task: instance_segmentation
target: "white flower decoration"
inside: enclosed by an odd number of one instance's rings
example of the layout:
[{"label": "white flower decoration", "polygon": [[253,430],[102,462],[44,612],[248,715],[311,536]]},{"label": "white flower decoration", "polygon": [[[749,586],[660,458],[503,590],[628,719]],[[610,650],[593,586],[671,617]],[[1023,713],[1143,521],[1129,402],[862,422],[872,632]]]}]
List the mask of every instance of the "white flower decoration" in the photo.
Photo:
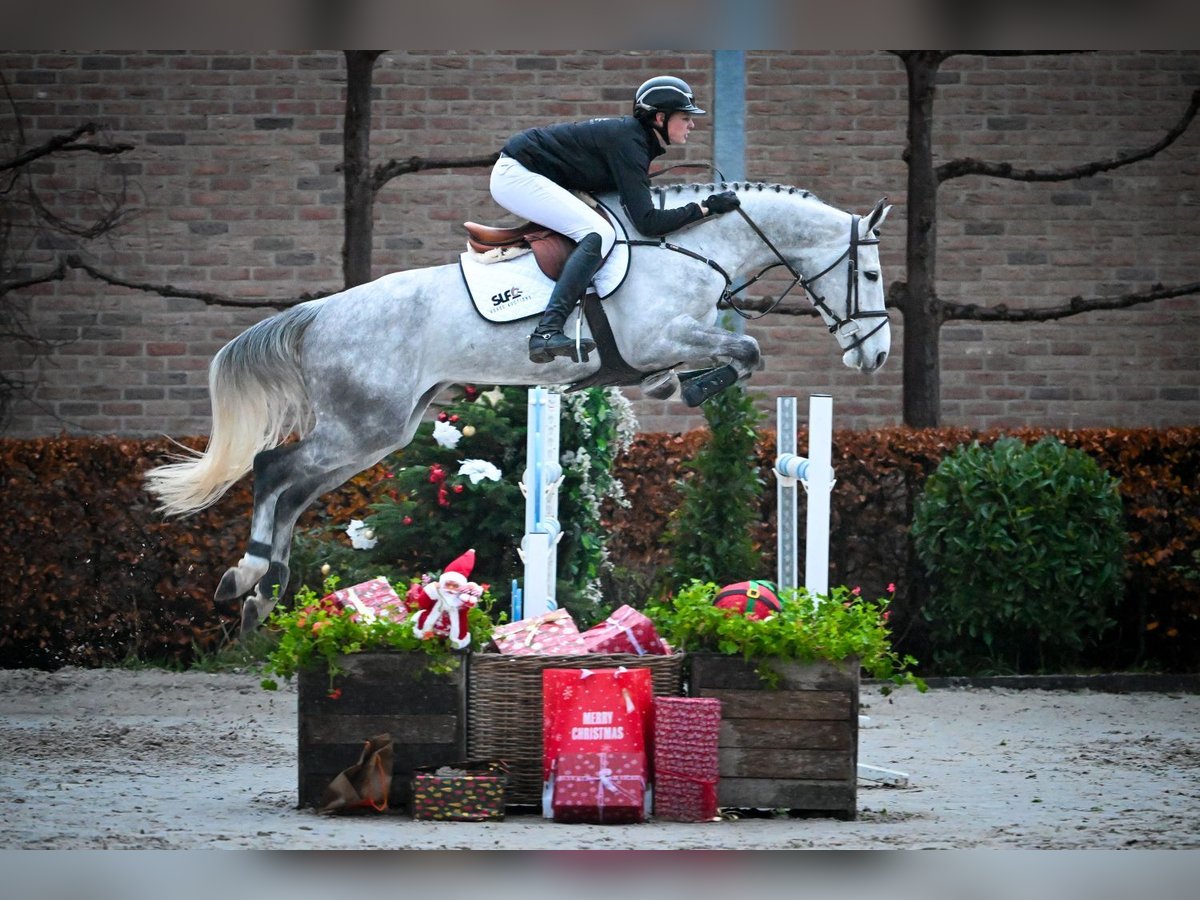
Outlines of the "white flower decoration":
[{"label": "white flower decoration", "polygon": [[366,550],[373,549],[378,543],[373,530],[365,524],[362,520],[352,519],[346,529],[351,544],[354,549]]},{"label": "white flower decoration", "polygon": [[469,459],[462,462],[457,474],[468,476],[472,484],[477,484],[485,478],[491,481],[499,481],[502,473],[497,467],[489,462],[478,459]]},{"label": "white flower decoration", "polygon": [[443,421],[437,421],[434,425],[433,436],[434,440],[440,445],[448,449],[454,449],[462,437],[462,433],[455,426]]}]

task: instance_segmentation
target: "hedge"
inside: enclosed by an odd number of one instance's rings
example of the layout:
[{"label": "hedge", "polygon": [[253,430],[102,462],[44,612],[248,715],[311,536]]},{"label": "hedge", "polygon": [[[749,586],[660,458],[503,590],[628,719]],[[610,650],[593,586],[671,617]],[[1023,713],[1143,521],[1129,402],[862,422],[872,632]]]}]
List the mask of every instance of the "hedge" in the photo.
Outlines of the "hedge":
[{"label": "hedge", "polygon": [[[99,666],[132,656],[186,665],[198,651],[210,652],[236,633],[240,610],[233,603],[216,608],[211,595],[221,574],[243,554],[252,502],[249,478],[238,483],[215,505],[186,519],[162,519],[142,487],[142,474],[174,449],[167,440],[62,436],[24,440],[0,439],[0,518],[3,522],[6,565],[0,566],[0,667]],[[1167,671],[1200,671],[1200,578],[1193,554],[1200,544],[1200,428],[1161,429],[1017,430],[1005,432],[1030,442],[1048,433],[1090,454],[1120,481],[1130,545],[1124,603],[1116,614],[1118,625],[1088,662],[1101,671],[1137,667]],[[953,447],[974,440],[989,444],[1002,433],[953,428],[916,430],[899,428],[865,432],[835,431],[833,456],[837,480],[832,499],[831,583],[859,586],[870,596],[882,594],[891,582],[898,587],[892,618],[898,649],[921,658],[928,649],[922,611],[926,588],[907,533],[914,503],[927,476]],[[649,580],[669,561],[659,539],[679,497],[680,463],[694,455],[707,433],[703,430],[680,434],[642,434],[616,464],[631,505],[607,510],[611,557],[619,570]],[[324,497],[301,518],[300,528],[326,518],[341,522],[366,513],[381,473],[371,468]],[[763,547],[767,570],[746,576],[772,577],[775,565],[773,465],[775,434],[764,430],[757,446],[767,488],[763,493],[761,523],[753,536]],[[182,441],[198,448],[204,439]]]}]

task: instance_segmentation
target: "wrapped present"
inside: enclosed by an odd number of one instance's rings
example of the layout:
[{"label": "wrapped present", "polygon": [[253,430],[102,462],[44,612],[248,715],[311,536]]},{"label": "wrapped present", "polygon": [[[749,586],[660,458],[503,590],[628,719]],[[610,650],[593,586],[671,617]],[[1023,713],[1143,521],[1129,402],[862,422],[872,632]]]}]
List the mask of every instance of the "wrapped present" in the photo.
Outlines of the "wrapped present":
[{"label": "wrapped present", "polygon": [[566,609],[558,609],[542,615],[499,626],[493,630],[492,643],[499,652],[512,655],[568,655],[585,654],[587,650],[576,624]]},{"label": "wrapped present", "polygon": [[405,601],[395,592],[386,578],[381,576],[374,579],[335,591],[322,598],[323,602],[332,601],[344,608],[351,608],[355,610],[356,618],[369,622],[379,618],[387,618],[401,620],[407,618],[408,610]]},{"label": "wrapped present", "polygon": [[614,611],[606,620],[583,633],[583,640],[588,653],[631,653],[640,656],[648,654],[665,655],[670,652],[660,639],[653,623],[647,616],[627,605],[623,605]]},{"label": "wrapped present", "polygon": [[543,780],[549,778],[557,758],[566,753],[645,753],[648,748],[653,712],[653,689],[651,673],[647,668],[620,668],[613,669],[546,669],[542,671],[543,741]]},{"label": "wrapped present", "polygon": [[721,702],[714,698],[660,697],[654,699],[653,758],[655,775],[654,816],[664,820],[690,822],[710,821],[717,816],[717,789],[719,777],[719,736],[721,720]]},{"label": "wrapped present", "polygon": [[414,766],[412,781],[412,815],[415,820],[459,821],[503,820],[505,812],[505,789],[507,777],[507,767],[503,762],[470,760],[441,766]]},{"label": "wrapped present", "polygon": [[553,818],[555,822],[600,824],[639,823],[645,821],[646,773],[646,757],[644,753],[566,753],[559,756],[555,764],[552,800]]}]

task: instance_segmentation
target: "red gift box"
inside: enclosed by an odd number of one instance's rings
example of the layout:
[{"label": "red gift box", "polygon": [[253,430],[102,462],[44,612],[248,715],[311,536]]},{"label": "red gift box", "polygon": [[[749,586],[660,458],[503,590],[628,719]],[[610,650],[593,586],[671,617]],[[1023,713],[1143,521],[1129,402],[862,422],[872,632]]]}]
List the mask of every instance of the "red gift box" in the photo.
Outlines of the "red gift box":
[{"label": "red gift box", "polygon": [[408,617],[408,610],[406,604],[395,592],[386,578],[381,576],[374,579],[335,591],[321,599],[325,601],[332,600],[344,608],[351,608],[356,610],[355,618],[371,621],[377,618],[387,618],[400,621]]},{"label": "red gift box", "polygon": [[618,824],[645,822],[646,758],[644,753],[611,752],[607,753],[566,753],[559,756],[555,766],[552,806],[554,822],[567,823]]},{"label": "red gift box", "polygon": [[722,706],[717,698],[656,697],[654,703],[654,726],[653,730],[655,783],[654,802],[654,816],[665,820],[691,822],[708,821],[718,816],[717,787],[719,776],[719,737]]},{"label": "red gift box", "polygon": [[543,687],[543,781],[549,778],[559,756],[570,753],[645,753],[649,746],[653,715],[653,686],[650,670],[646,668],[627,668],[622,666],[615,669],[544,669],[542,673]]},{"label": "red gift box", "polygon": [[640,612],[627,605],[623,605],[614,611],[606,620],[583,633],[583,641],[589,653],[621,653],[667,655],[671,652],[661,641],[651,620]]},{"label": "red gift box", "polygon": [[512,655],[573,655],[587,653],[586,647],[575,623],[566,609],[558,609],[542,615],[499,626],[493,630],[492,643],[500,653]]}]

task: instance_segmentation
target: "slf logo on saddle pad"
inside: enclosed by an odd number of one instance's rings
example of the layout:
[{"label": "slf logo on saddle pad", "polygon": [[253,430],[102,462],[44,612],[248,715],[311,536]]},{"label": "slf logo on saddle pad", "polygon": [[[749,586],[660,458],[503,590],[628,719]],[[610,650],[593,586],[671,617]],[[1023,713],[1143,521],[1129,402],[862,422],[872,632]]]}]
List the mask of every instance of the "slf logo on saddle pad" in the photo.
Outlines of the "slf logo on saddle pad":
[{"label": "slf logo on saddle pad", "polygon": [[460,255],[460,267],[464,280],[477,310],[482,317],[492,322],[503,323],[540,315],[546,307],[554,283],[541,272],[532,253],[527,252],[499,263],[480,262],[478,254],[468,250]]}]

